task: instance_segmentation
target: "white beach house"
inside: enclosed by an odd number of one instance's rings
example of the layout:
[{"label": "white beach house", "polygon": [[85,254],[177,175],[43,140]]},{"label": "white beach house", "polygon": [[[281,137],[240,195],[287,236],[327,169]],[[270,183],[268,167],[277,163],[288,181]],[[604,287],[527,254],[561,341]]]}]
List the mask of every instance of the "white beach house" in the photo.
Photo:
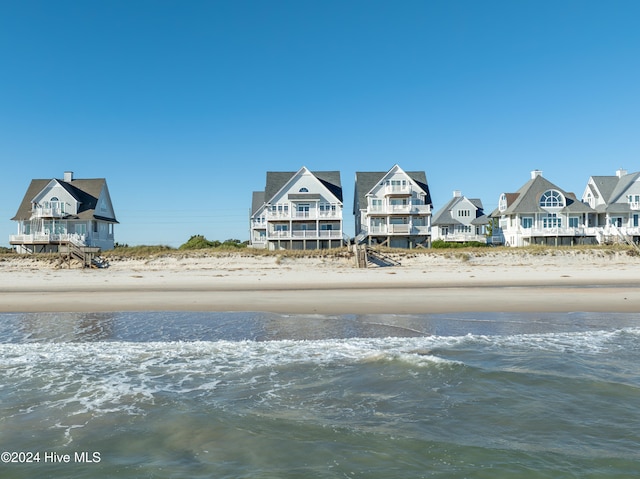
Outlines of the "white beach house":
[{"label": "white beach house", "polygon": [[266,248],[270,250],[287,249],[325,249],[343,246],[346,240],[343,234],[343,201],[340,171],[311,171],[304,166],[296,172],[267,172],[265,190],[253,192],[250,222],[250,246],[257,248]]},{"label": "white beach house", "polygon": [[409,248],[419,245],[428,246],[430,241],[430,224],[432,204],[425,171],[405,172],[397,163],[388,172],[356,172],[355,179],[354,207],[356,242],[371,245],[383,245],[399,248]]},{"label": "white beach house", "polygon": [[493,229],[491,242],[515,247],[539,244],[556,246],[582,244],[592,244],[596,242],[596,229],[589,226],[589,220],[595,212],[593,208],[577,199],[575,194],[567,192],[544,178],[541,171],[533,170],[529,181],[514,193],[504,193],[500,195],[498,208],[489,215],[498,221]]},{"label": "white beach house", "polygon": [[28,188],[13,220],[17,222],[17,234],[10,236],[10,242],[19,253],[57,252],[62,245],[88,246],[105,250],[114,249],[114,226],[117,222],[107,184],[105,179],[75,179],[72,172],[66,171],[62,179],[33,179]]}]

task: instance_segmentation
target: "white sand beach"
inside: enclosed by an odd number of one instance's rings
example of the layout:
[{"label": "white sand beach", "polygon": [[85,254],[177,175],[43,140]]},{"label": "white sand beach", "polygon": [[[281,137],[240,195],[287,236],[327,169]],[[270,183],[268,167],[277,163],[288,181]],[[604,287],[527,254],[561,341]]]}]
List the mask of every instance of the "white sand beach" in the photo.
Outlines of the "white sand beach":
[{"label": "white sand beach", "polygon": [[57,312],[144,311],[261,311],[310,314],[387,313],[408,314],[486,311],[515,312],[568,312],[573,311],[640,312],[640,258],[623,251],[593,250],[549,250],[542,253],[502,250],[484,253],[452,252],[409,252],[396,255],[401,266],[357,269],[349,257],[287,257],[276,255],[255,255],[243,252],[178,255],[174,254],[142,260],[112,258],[107,269],[67,269],[64,264],[25,257],[5,256],[0,263],[0,312]]}]

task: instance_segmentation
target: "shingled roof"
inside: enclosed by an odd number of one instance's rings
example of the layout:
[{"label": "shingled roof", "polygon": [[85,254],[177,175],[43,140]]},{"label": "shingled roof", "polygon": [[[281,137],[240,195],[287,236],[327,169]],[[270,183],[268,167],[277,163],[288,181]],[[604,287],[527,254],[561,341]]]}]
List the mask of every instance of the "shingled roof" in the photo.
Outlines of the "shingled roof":
[{"label": "shingled roof", "polygon": [[556,190],[562,193],[566,200],[566,205],[558,211],[565,212],[578,213],[593,212],[593,209],[576,198],[575,193],[566,192],[542,176],[538,175],[528,181],[515,193],[507,193],[507,209],[501,212],[497,209],[492,212],[490,216],[494,217],[519,213],[544,213],[547,211],[539,206],[540,197],[546,190]]},{"label": "shingled roof", "polygon": [[474,224],[484,224],[488,223],[488,218],[483,213],[483,206],[481,200],[477,198],[470,199],[463,196],[457,196],[452,198],[438,211],[433,215],[431,225],[442,225],[463,224],[451,216],[451,211],[457,203],[465,199],[471,203],[477,208],[476,212],[476,216],[471,223]]},{"label": "shingled roof", "polygon": [[[95,214],[95,209],[97,205],[98,199],[106,183],[104,178],[96,179],[73,179],[70,183],[60,179],[55,179],[69,194],[79,202],[79,206],[77,214],[71,217],[75,219],[99,219],[116,223],[118,221],[114,218],[107,218]],[[16,214],[12,219],[18,221],[30,220],[32,213],[32,200],[53,180],[49,179],[33,179],[30,184],[20,205]]]},{"label": "shingled roof", "polygon": [[[264,191],[254,191],[252,195],[252,204],[251,215],[255,214],[261,206],[270,201],[294,176],[300,172],[300,170],[295,172],[285,172],[267,171],[266,176],[266,185]],[[343,201],[343,195],[339,171],[310,171],[337,199],[341,202]]]}]

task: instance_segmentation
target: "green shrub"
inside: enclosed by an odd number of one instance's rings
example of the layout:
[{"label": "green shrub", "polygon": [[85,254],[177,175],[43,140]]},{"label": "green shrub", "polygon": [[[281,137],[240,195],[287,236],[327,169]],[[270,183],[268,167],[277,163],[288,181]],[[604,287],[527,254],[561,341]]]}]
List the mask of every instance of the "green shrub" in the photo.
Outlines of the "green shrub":
[{"label": "green shrub", "polygon": [[230,249],[234,249],[245,248],[248,244],[244,243],[237,239],[226,239],[220,246],[221,248]]},{"label": "green shrub", "polygon": [[457,248],[480,247],[484,247],[488,246],[486,243],[475,241],[459,243],[460,242],[448,242],[441,240],[436,240],[432,242],[431,247],[435,249],[453,249]]},{"label": "green shrub", "polygon": [[207,240],[204,236],[200,235],[192,235],[186,243],[182,244],[179,248],[181,250],[205,249],[210,248],[216,248],[223,244],[219,241],[211,241]]}]

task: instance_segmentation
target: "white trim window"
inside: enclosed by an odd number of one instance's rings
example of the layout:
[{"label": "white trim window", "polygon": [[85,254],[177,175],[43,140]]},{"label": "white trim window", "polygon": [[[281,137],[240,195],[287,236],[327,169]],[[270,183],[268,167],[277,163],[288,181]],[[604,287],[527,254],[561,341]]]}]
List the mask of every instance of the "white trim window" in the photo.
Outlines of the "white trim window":
[{"label": "white trim window", "polygon": [[561,217],[559,217],[554,213],[550,213],[542,218],[543,222],[543,228],[547,229],[556,228],[561,228],[562,226],[562,221]]},{"label": "white trim window", "polygon": [[565,200],[563,194],[556,190],[547,190],[540,196],[539,206],[543,208],[561,208],[565,206]]},{"label": "white trim window", "polygon": [[507,199],[506,194],[502,193],[499,199],[499,206],[498,204],[499,211],[503,212],[504,211],[507,209]]},{"label": "white trim window", "polygon": [[521,220],[521,227],[524,229],[531,229],[533,226],[533,222],[534,218],[532,217],[522,217]]}]

